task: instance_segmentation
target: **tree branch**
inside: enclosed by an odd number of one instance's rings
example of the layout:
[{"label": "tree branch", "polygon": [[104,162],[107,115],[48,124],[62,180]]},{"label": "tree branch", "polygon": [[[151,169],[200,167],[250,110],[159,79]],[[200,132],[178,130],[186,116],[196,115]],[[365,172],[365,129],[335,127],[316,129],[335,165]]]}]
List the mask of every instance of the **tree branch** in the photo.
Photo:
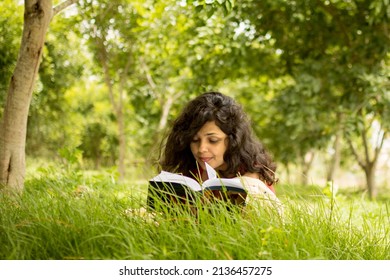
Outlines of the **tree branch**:
[{"label": "tree branch", "polygon": [[149,68],[146,64],[143,58],[144,57],[140,57],[140,60],[139,58],[142,67],[145,73],[148,83],[153,91],[155,91],[157,87],[150,73]]},{"label": "tree branch", "polygon": [[131,55],[129,55],[124,69],[119,78],[120,78],[119,91],[119,105],[118,109],[121,110],[123,106],[122,107],[123,101],[123,97],[125,86],[125,84],[127,80],[127,76],[129,72],[130,66],[131,66],[133,61],[131,57]]},{"label": "tree branch", "polygon": [[377,158],[378,159],[380,152],[382,149],[384,142],[384,141],[386,137],[386,132],[380,129],[378,132],[377,141],[377,146],[375,148],[374,157],[373,161],[376,162]]},{"label": "tree branch", "polygon": [[360,158],[357,152],[352,143],[352,141],[348,138],[350,137],[346,137],[347,142],[355,158],[360,166],[364,169],[366,169],[366,165],[364,163]]},{"label": "tree branch", "polygon": [[367,130],[365,122],[364,121],[364,126],[361,132],[361,134],[363,145],[365,155],[366,159],[366,163],[368,163],[368,164],[372,162],[370,158],[369,148],[367,138]]},{"label": "tree branch", "polygon": [[70,6],[79,1],[81,0],[66,0],[53,7],[53,15],[52,15],[53,17],[60,12]]},{"label": "tree branch", "polygon": [[114,93],[112,79],[109,69],[109,60],[106,48],[104,45],[105,37],[102,35],[103,38],[96,36],[95,40],[98,47],[98,56],[100,60],[100,62],[102,66],[104,76],[104,80],[109,92],[109,98],[114,110],[118,112],[119,108],[119,105],[115,98]]}]

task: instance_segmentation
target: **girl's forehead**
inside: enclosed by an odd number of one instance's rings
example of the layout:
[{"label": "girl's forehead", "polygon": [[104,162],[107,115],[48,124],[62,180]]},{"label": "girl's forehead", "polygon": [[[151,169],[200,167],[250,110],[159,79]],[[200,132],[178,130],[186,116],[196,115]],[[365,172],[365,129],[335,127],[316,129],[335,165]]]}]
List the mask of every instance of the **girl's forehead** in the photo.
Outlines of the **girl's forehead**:
[{"label": "girl's forehead", "polygon": [[224,136],[226,134],[216,125],[215,121],[208,121],[210,122],[206,122],[199,130],[196,134],[199,135],[203,136],[214,135],[220,135]]}]

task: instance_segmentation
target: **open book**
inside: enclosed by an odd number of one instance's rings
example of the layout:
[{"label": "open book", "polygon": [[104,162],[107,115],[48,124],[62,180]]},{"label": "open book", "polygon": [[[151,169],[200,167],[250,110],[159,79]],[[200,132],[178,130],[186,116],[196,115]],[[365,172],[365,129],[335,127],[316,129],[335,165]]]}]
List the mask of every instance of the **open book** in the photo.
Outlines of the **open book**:
[{"label": "open book", "polygon": [[[245,205],[246,197],[247,199],[248,189],[250,192],[251,187],[246,185],[245,177],[227,178],[219,178],[215,170],[206,163],[206,170],[209,178],[201,183],[194,179],[180,174],[163,171],[153,178],[149,180],[149,185],[147,201],[148,206],[153,209],[156,201],[157,200],[167,203],[192,203],[197,197],[209,201],[214,199],[218,199],[230,202],[236,205]],[[264,194],[275,195],[267,187],[264,187],[262,191]]]}]

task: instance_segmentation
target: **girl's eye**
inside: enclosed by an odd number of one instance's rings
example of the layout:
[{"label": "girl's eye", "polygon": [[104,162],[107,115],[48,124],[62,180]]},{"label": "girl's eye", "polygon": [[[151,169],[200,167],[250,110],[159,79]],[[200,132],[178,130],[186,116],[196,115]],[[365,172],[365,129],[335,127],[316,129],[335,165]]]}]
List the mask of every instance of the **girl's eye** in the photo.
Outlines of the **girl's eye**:
[{"label": "girl's eye", "polygon": [[211,143],[215,143],[219,142],[219,139],[210,139],[209,142]]},{"label": "girl's eye", "polygon": [[194,143],[199,142],[199,139],[192,139],[192,141],[190,142]]}]

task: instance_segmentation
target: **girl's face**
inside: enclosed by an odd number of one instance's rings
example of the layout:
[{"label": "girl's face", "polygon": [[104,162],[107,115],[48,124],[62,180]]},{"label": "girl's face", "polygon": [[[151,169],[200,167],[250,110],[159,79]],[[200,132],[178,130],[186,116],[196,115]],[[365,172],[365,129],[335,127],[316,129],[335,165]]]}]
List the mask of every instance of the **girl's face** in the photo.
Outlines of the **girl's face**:
[{"label": "girl's face", "polygon": [[194,157],[203,170],[205,170],[205,161],[212,167],[217,170],[222,170],[226,169],[226,165],[223,157],[228,145],[228,139],[226,134],[216,125],[214,121],[206,122],[193,138],[190,144],[190,148]]}]

